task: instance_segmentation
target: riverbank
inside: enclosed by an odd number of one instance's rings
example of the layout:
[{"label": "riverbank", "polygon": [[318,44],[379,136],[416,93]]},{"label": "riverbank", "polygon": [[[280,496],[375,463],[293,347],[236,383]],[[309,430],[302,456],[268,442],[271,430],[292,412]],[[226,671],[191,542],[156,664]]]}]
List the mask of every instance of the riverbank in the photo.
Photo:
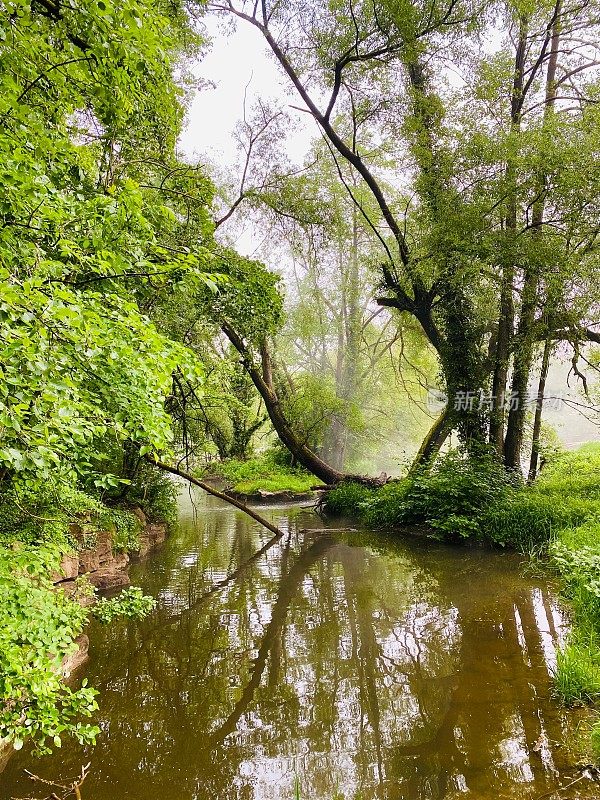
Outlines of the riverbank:
[{"label": "riverbank", "polygon": [[306,500],[310,499],[314,496],[313,487],[322,483],[303,468],[291,467],[278,461],[275,455],[268,453],[262,456],[243,461],[234,459],[209,465],[204,471],[202,479],[215,481],[220,489],[228,495],[245,503],[253,503],[268,504]]},{"label": "riverbank", "polygon": [[[62,745],[64,736],[73,736],[81,741],[93,741],[98,731],[95,725],[86,723],[97,711],[96,692],[84,683],[77,689],[64,682],[87,658],[88,640],[83,630],[89,619],[90,609],[97,599],[95,592],[123,588],[129,585],[129,564],[144,557],[166,539],[169,524],[148,519],[140,507],[115,512],[101,509],[96,502],[93,507],[70,515],[66,529],[54,529],[55,538],[34,544],[22,539],[0,549],[0,772],[12,754],[30,740],[42,752]],[[133,594],[124,596],[125,612],[148,606],[149,599],[141,599],[134,589]],[[119,613],[118,605],[109,612]]]}]

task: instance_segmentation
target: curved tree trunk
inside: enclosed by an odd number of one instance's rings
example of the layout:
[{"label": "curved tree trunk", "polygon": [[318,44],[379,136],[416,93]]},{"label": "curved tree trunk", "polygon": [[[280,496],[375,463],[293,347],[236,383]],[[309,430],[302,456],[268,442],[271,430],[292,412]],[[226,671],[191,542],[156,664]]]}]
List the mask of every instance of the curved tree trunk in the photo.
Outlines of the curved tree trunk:
[{"label": "curved tree trunk", "polygon": [[261,349],[261,366],[257,365],[244,341],[228,322],[221,325],[224,333],[240,355],[244,366],[263,400],[271,422],[280,440],[290,452],[295,460],[327,485],[334,485],[344,480],[351,480],[372,486],[381,485],[384,481],[378,478],[348,474],[335,469],[325,462],[304,443],[298,437],[291,427],[281,407],[281,401],[274,386],[271,359],[265,344]]}]

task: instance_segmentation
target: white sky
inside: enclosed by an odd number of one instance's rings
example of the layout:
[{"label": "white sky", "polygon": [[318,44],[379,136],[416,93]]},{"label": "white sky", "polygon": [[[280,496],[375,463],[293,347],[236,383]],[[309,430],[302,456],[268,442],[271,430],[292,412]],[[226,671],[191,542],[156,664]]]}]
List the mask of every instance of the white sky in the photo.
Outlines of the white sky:
[{"label": "white sky", "polygon": [[188,112],[186,125],[180,140],[180,147],[188,158],[200,159],[208,157],[221,167],[228,167],[235,163],[238,157],[232,134],[236,124],[243,116],[244,94],[247,86],[247,106],[251,107],[258,97],[272,102],[288,112],[292,119],[289,136],[283,144],[292,162],[301,163],[309,148],[310,141],[318,134],[314,123],[305,113],[292,110],[289,104],[302,105],[300,101],[268,49],[260,33],[247,24],[238,25],[233,33],[228,33],[223,23],[208,15],[205,19],[206,30],[213,43],[211,49],[194,69],[194,75],[206,81],[213,81],[215,88],[207,86],[196,93]]}]

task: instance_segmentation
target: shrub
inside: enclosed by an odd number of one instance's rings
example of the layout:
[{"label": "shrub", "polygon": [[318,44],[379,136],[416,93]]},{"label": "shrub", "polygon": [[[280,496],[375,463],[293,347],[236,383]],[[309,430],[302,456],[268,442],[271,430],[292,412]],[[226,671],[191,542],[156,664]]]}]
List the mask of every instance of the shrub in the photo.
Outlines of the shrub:
[{"label": "shrub", "polygon": [[27,739],[35,742],[39,752],[49,752],[51,744],[60,748],[63,735],[72,735],[81,742],[94,741],[99,729],[80,720],[96,711],[95,692],[83,683],[79,689],[69,688],[60,677],[61,660],[74,650],[73,640],[81,631],[87,619],[87,611],[54,588],[49,577],[50,571],[58,566],[60,555],[56,548],[33,548],[21,546],[12,550],[0,548],[0,737],[19,750]]},{"label": "shrub", "polygon": [[111,509],[104,512],[104,516],[105,526],[113,529],[112,536],[113,550],[117,552],[130,552],[138,550],[140,546],[140,542],[141,522],[132,512],[120,509]]},{"label": "shrub", "polygon": [[482,535],[481,521],[491,506],[496,504],[513,489],[514,480],[492,458],[471,459],[459,451],[453,451],[440,460],[432,469],[401,480],[390,482],[377,491],[370,491],[356,484],[344,484],[328,494],[325,510],[336,513],[356,514],[368,524],[377,527],[398,525],[427,524],[438,537],[453,540]]},{"label": "shrub", "polygon": [[370,525],[378,527],[400,525],[410,520],[406,506],[407,497],[412,487],[412,483],[408,478],[403,480],[390,482],[372,494],[364,504],[362,509],[365,522]]},{"label": "shrub", "polygon": [[476,459],[470,458],[460,451],[452,451],[436,463],[431,471],[418,474],[413,480],[406,501],[406,522],[424,521],[445,538],[465,539],[482,533],[481,522],[486,512],[508,494],[515,482],[497,461],[487,456]]},{"label": "shrub", "polygon": [[372,496],[374,492],[363,485],[352,481],[345,481],[340,484],[334,489],[327,493],[325,501],[325,511],[333,515],[351,515],[360,516],[363,512],[363,506]]},{"label": "shrub", "polygon": [[104,624],[112,622],[115,618],[122,617],[133,619],[140,619],[144,617],[154,609],[156,605],[156,600],[151,596],[143,594],[143,590],[138,587],[130,587],[121,592],[117,597],[109,599],[103,598],[97,603],[93,611],[95,617]]},{"label": "shrub", "polygon": [[166,475],[160,472],[150,464],[143,462],[139,465],[134,481],[127,488],[123,499],[128,506],[140,506],[151,521],[166,522],[170,525],[175,525],[177,518],[177,509],[178,487],[176,483]]}]

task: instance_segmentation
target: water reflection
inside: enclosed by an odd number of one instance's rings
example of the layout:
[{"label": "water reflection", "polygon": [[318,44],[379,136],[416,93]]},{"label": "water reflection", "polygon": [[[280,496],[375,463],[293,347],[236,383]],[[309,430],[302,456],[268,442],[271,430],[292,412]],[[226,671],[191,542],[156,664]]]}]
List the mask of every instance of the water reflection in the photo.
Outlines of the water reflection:
[{"label": "water reflection", "polygon": [[[569,774],[563,747],[566,719],[550,698],[550,676],[561,631],[560,615],[546,587],[521,577],[513,557],[369,535],[313,530],[323,523],[300,509],[273,512],[286,535],[274,539],[237,513],[220,507],[184,515],[181,533],[131,576],[160,600],[158,610],[145,622],[93,627],[89,680],[101,690],[102,735],[95,751],[72,747],[34,767],[39,774],[55,778],[77,772],[82,762],[93,761],[85,791],[95,800],[146,800],[150,798],[207,800],[292,798],[296,778],[304,798],[330,800],[336,797],[395,800],[458,798],[527,798],[557,787]],[[29,757],[14,758],[1,779],[0,798],[31,794],[20,774]]]}]

